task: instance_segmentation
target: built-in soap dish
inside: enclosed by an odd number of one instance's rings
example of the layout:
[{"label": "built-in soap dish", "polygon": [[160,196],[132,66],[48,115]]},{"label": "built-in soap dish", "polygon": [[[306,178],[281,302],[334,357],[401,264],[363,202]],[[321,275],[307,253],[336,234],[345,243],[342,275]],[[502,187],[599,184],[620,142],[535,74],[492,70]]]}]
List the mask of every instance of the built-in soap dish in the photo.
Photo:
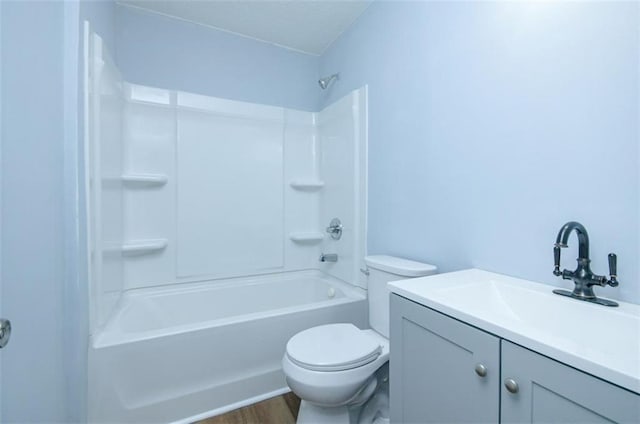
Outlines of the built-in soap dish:
[{"label": "built-in soap dish", "polygon": [[316,180],[308,179],[310,180],[299,179],[301,180],[292,180],[289,185],[296,190],[313,191],[321,189],[324,185],[324,181]]},{"label": "built-in soap dish", "polygon": [[167,247],[168,243],[168,239],[145,239],[143,240],[134,240],[126,242],[122,246],[122,254],[126,256],[135,256],[149,254],[157,252],[163,250]]},{"label": "built-in soap dish", "polygon": [[121,178],[124,184],[131,187],[148,187],[161,186],[165,185],[168,181],[168,177],[163,174],[145,174],[141,173],[137,174],[132,173],[130,174],[124,174]]},{"label": "built-in soap dish", "polygon": [[319,242],[323,240],[325,234],[318,232],[294,232],[289,234],[289,238],[293,241],[297,243],[310,243]]}]

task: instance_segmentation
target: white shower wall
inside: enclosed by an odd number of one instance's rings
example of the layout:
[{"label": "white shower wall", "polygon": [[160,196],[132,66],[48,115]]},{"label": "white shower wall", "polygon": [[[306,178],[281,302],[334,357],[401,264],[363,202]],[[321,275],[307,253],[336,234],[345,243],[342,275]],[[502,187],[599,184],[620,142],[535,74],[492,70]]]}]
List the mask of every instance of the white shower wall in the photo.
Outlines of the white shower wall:
[{"label": "white shower wall", "polygon": [[177,203],[178,207],[177,260],[177,274],[179,278],[205,277],[216,278],[278,271],[284,269],[284,199],[283,149],[284,110],[280,108],[247,104],[184,93],[177,93],[177,160],[178,178]]},{"label": "white shower wall", "polygon": [[[92,332],[103,326],[123,290],[162,285],[310,269],[321,269],[349,283],[363,285],[360,269],[364,255],[366,175],[366,88],[356,91],[321,112],[315,113],[235,101],[125,83],[101,48],[93,48],[91,61],[104,64],[102,72],[93,71],[91,80],[103,88],[90,93],[89,111],[92,116],[88,149],[92,158],[88,174],[103,184],[90,185],[92,203],[90,207],[92,256]],[[331,240],[325,230],[333,216],[340,218],[345,228],[341,241]],[[320,252],[339,254],[339,263],[319,263]],[[94,45],[101,46],[96,36]]]},{"label": "white shower wall", "polygon": [[85,162],[87,167],[85,174],[89,179],[87,196],[88,236],[89,268],[91,313],[95,320],[102,322],[117,303],[124,288],[124,264],[121,258],[121,247],[124,242],[123,198],[124,192],[121,182],[124,150],[122,132],[124,100],[122,94],[123,81],[109,54],[104,49],[101,38],[94,34],[90,34],[88,55],[85,59],[89,77],[86,88],[88,93],[87,130],[89,144],[85,150],[86,154]]},{"label": "white shower wall", "polygon": [[322,223],[320,219],[319,189],[313,188],[295,188],[290,184],[297,182],[320,182],[319,158],[317,129],[315,124],[316,114],[297,110],[285,109],[284,144],[284,200],[285,206],[283,219],[284,225],[285,268],[290,269],[309,269],[318,268],[320,251],[318,242],[314,240],[308,240],[292,241],[291,237],[308,236],[312,233],[320,234],[323,238],[327,235],[322,233]]},{"label": "white shower wall", "polygon": [[124,288],[128,289],[145,285],[154,285],[167,283],[174,279],[175,269],[172,258],[176,256],[175,233],[176,222],[175,195],[176,187],[175,146],[176,122],[171,93],[153,88],[125,84],[125,101],[123,135],[125,150],[123,160],[125,164],[125,174],[130,176],[129,181],[124,183],[126,189],[124,195],[124,219],[126,239],[131,246],[140,246],[139,250],[130,251],[124,255]]},{"label": "white shower wall", "polygon": [[317,114],[317,131],[319,142],[320,173],[325,185],[320,194],[320,215],[321,223],[328,224],[334,216],[340,219],[344,228],[341,240],[335,240],[330,237],[325,237],[322,242],[322,248],[325,253],[338,253],[339,262],[321,264],[321,269],[345,281],[351,281],[366,289],[366,276],[360,271],[367,269],[364,261],[366,241],[367,147],[366,143],[354,141],[367,139],[367,94],[366,87],[353,92],[332,104]]}]

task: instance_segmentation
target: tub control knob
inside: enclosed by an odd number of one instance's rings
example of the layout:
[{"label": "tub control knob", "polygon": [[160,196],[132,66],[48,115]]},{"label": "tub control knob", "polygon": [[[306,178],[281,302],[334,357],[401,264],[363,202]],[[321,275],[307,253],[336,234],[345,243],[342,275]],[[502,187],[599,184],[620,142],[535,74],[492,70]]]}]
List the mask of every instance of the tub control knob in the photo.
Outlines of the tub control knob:
[{"label": "tub control knob", "polygon": [[334,288],[332,287],[331,286],[328,290],[328,297],[330,298],[334,298],[336,293]]},{"label": "tub control knob", "polygon": [[329,226],[326,228],[326,232],[330,234],[331,238],[335,240],[340,240],[343,230],[343,226],[339,218],[333,218],[330,222]]}]

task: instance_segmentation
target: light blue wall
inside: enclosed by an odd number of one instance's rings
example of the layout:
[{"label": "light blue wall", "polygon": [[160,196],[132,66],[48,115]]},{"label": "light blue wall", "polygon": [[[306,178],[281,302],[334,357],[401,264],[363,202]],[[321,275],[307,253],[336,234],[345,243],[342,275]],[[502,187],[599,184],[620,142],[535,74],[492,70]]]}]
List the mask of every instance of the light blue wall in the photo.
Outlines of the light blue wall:
[{"label": "light blue wall", "polygon": [[319,101],[319,91],[317,83],[318,57],[300,53],[225,32],[129,7],[118,6],[116,18],[117,26],[117,48],[116,61],[125,79],[129,82],[185,91],[243,101],[315,111]]},{"label": "light blue wall", "polygon": [[[602,294],[640,303],[639,200],[639,5],[632,2],[377,2],[321,57],[321,74],[341,72],[341,79],[322,101],[326,105],[353,89],[370,84],[369,144],[369,252],[394,254],[431,262],[445,271],[476,267],[568,287],[573,286],[552,276],[552,246],[559,227],[570,219],[582,222],[590,232],[594,272],[607,272],[606,254],[611,251],[618,253],[621,287],[596,290]],[[575,268],[576,239],[572,237],[570,249],[563,250],[563,267]]]},{"label": "light blue wall", "polygon": [[62,290],[64,277],[63,230],[63,159],[64,119],[62,106],[63,90],[63,32],[64,12],[63,2],[3,2],[1,27],[2,35],[2,162],[0,167],[2,186],[2,314],[12,320],[13,330],[11,342],[2,352],[2,422],[56,422],[66,420],[63,361],[63,331]]},{"label": "light blue wall", "polygon": [[82,212],[80,196],[83,191],[80,174],[82,167],[79,160],[82,156],[81,141],[83,115],[80,101],[82,92],[81,65],[82,50],[81,13],[82,5],[76,1],[66,1],[65,5],[64,46],[64,96],[63,100],[64,120],[64,167],[63,171],[64,185],[63,199],[64,203],[64,253],[63,320],[64,325],[63,346],[64,391],[66,404],[66,420],[70,422],[86,422],[88,323],[88,289],[86,256],[83,221],[79,219]]},{"label": "light blue wall", "polygon": [[115,3],[108,1],[76,2],[43,2],[2,2],[1,31],[2,91],[1,173],[2,190],[1,215],[2,240],[2,314],[12,320],[14,330],[11,342],[2,352],[2,422],[83,422],[86,418],[86,364],[88,321],[86,266],[82,227],[78,228],[82,189],[77,182],[82,179],[77,157],[82,157],[80,133],[82,135],[81,71],[80,54],[82,50],[80,32],[82,19],[89,19],[109,44],[115,45],[114,29]]}]

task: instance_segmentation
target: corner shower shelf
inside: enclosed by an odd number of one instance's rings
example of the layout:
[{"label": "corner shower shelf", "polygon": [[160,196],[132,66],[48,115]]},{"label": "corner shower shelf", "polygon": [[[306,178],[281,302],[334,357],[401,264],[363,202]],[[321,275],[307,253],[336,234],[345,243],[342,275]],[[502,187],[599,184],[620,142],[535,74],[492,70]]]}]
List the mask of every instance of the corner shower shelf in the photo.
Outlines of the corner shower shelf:
[{"label": "corner shower shelf", "polygon": [[136,187],[151,186],[161,186],[166,184],[168,180],[167,176],[163,174],[125,174],[121,177],[124,184]]},{"label": "corner shower shelf", "polygon": [[324,181],[316,180],[293,180],[289,183],[291,187],[298,190],[317,190],[321,189],[324,185]]},{"label": "corner shower shelf", "polygon": [[128,256],[141,255],[148,254],[160,251],[166,248],[168,244],[168,239],[145,239],[143,240],[133,240],[126,243],[122,245],[122,251],[123,255]]},{"label": "corner shower shelf", "polygon": [[289,234],[289,237],[292,241],[300,243],[318,242],[323,240],[325,234],[318,232],[294,232]]}]

